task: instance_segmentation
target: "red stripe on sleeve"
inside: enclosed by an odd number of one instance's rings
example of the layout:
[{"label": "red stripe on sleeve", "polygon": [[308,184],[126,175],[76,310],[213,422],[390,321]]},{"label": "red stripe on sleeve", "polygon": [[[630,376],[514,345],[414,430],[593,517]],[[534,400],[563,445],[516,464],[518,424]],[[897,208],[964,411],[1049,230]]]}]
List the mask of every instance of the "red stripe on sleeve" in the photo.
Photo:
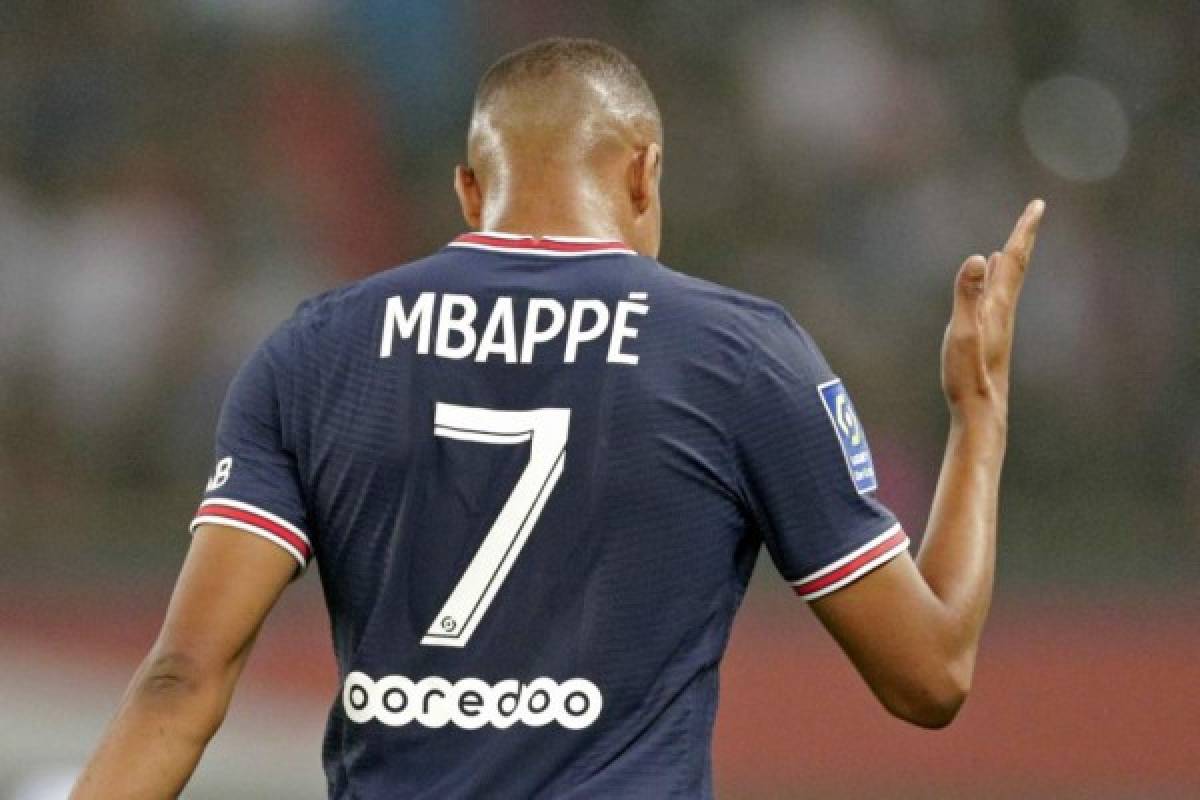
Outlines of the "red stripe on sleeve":
[{"label": "red stripe on sleeve", "polygon": [[812,594],[837,583],[858,570],[897,547],[908,542],[907,534],[901,529],[897,529],[895,533],[839,567],[817,578],[795,585],[793,590],[799,595],[804,596]]},{"label": "red stripe on sleeve", "polygon": [[195,516],[206,516],[223,517],[245,523],[260,529],[288,543],[298,551],[306,562],[311,558],[311,549],[308,543],[291,531],[267,518],[251,512],[216,503],[208,503],[201,506]]}]

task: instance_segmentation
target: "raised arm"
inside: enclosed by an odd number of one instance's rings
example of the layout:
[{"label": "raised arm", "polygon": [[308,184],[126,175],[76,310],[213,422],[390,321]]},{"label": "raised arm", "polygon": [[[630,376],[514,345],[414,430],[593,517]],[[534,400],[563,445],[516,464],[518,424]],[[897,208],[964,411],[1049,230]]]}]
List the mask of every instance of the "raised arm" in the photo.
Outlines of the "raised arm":
[{"label": "raised arm", "polygon": [[1003,250],[989,257],[973,256],[962,265],[955,284],[954,307],[942,348],[942,383],[952,416],[948,441],[924,540],[915,563],[906,553],[850,585],[812,603],[815,613],[844,649],[874,693],[893,714],[918,725],[941,728],[953,719],[970,689],[979,642],[992,595],[999,483],[1006,442],[1009,378],[1015,310],[1045,204],[1036,199],[1024,210]]},{"label": "raised arm", "polygon": [[224,719],[234,688],[262,622],[297,569],[295,559],[275,544],[232,528],[204,524],[197,529],[176,586],[159,637],[135,675],[117,713],[71,794],[72,800],[160,800],[179,796],[207,745]]}]

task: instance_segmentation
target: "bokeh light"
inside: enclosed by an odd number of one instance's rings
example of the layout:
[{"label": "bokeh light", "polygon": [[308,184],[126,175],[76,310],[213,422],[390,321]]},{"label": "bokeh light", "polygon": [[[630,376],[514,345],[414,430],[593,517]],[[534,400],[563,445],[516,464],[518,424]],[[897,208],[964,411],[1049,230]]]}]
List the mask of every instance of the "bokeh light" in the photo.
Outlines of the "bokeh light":
[{"label": "bokeh light", "polygon": [[1047,169],[1068,180],[1090,182],[1112,177],[1120,167],[1129,146],[1130,130],[1128,117],[1116,95],[1104,85],[1091,79],[1074,76],[1060,76],[1035,84],[1027,93],[1022,104],[1020,118],[1025,140],[1035,156]]}]

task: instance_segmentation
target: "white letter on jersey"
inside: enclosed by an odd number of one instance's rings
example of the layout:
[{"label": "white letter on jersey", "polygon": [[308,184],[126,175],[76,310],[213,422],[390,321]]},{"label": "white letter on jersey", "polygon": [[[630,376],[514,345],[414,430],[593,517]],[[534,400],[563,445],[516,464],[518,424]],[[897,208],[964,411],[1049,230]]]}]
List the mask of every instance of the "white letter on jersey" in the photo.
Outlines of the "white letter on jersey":
[{"label": "white letter on jersey", "polygon": [[569,730],[583,730],[594,724],[601,714],[604,704],[603,694],[593,682],[584,678],[571,678],[561,684],[548,677],[538,677],[526,684],[516,679],[504,679],[493,685],[469,676],[453,683],[437,675],[416,680],[400,675],[387,675],[375,680],[361,671],[353,671],[346,677],[341,694],[342,705],[347,719],[357,724],[366,724],[374,720],[390,727],[403,727],[414,723],[427,728],[441,728],[449,724],[465,730],[476,730],[489,726],[504,730],[516,724],[539,727],[555,723]]},{"label": "white letter on jersey", "polygon": [[[485,362],[491,354],[497,353],[503,355],[506,363],[516,363],[518,358],[512,297],[499,297],[496,302],[480,340],[480,344],[475,358],[476,362]],[[498,341],[496,337],[498,332],[502,335]]]},{"label": "white letter on jersey", "polygon": [[[562,306],[557,300],[550,298],[532,298],[529,302],[522,345],[521,363],[532,363],[534,349],[537,344],[546,342],[552,339],[562,331],[566,315]],[[538,320],[543,310],[550,312],[551,320],[549,326],[545,328],[538,328]]]},{"label": "white letter on jersey", "polygon": [[[627,338],[631,339],[637,337],[638,333],[637,329],[628,326],[628,315],[633,314],[646,315],[650,307],[646,304],[627,301],[620,301],[617,306],[607,359],[609,363],[616,363],[636,365],[639,360],[638,354],[629,354],[621,352],[622,341]],[[631,293],[630,297],[645,298],[645,293]]]},{"label": "white letter on jersey", "polygon": [[[477,336],[472,326],[477,312],[476,302],[470,296],[457,294],[445,294],[442,298],[439,317],[435,354],[440,357],[459,359],[469,356],[475,349]],[[449,340],[451,331],[460,333],[463,340],[461,344],[455,347],[450,347]],[[461,315],[456,318],[453,311],[456,308],[461,310]]]},{"label": "white letter on jersey", "polygon": [[[573,305],[568,326],[564,357],[564,363],[575,363],[579,344],[599,338],[607,327],[610,317],[609,310],[602,300],[591,299],[576,300]],[[583,329],[583,321],[584,313],[589,311],[595,315],[595,323],[589,328]]]},{"label": "white letter on jersey", "polygon": [[423,292],[419,296],[410,314],[406,314],[402,296],[389,297],[387,301],[380,353],[380,358],[389,358],[392,354],[395,335],[397,331],[402,339],[410,339],[420,323],[420,332],[418,338],[417,351],[420,355],[428,353],[429,347],[430,318],[435,297],[435,293]]}]

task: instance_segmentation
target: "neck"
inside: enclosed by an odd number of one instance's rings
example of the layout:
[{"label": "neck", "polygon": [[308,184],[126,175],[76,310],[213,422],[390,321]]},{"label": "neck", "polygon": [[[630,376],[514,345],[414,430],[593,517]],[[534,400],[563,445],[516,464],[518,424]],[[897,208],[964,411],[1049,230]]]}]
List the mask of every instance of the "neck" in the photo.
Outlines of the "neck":
[{"label": "neck", "polygon": [[481,229],[488,231],[521,234],[539,238],[556,236],[589,238],[610,241],[623,241],[623,237],[614,229],[606,226],[593,224],[580,220],[567,217],[558,218],[539,215],[526,216],[520,215],[498,217],[484,223]]},{"label": "neck", "polygon": [[621,227],[614,218],[609,200],[592,186],[575,181],[571,186],[549,184],[545,182],[497,187],[502,190],[489,193],[483,209],[482,223],[485,230],[526,234],[534,236],[575,236],[620,241],[624,240]]}]

